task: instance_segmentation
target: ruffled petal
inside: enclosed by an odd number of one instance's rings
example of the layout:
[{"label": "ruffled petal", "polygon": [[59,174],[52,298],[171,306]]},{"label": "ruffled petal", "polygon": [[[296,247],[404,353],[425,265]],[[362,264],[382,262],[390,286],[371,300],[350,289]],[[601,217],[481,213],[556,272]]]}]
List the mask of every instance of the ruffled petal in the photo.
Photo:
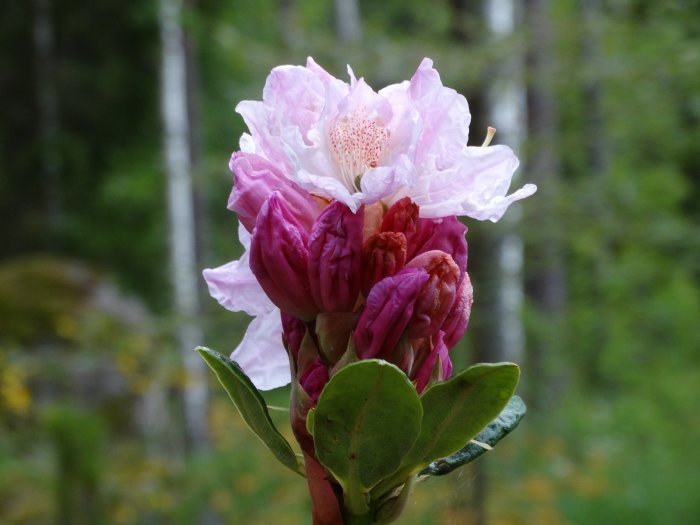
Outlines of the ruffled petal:
[{"label": "ruffled petal", "polygon": [[421,216],[428,217],[442,217],[452,215],[464,215],[480,220],[490,220],[494,222],[501,218],[510,204],[533,194],[536,190],[536,186],[529,184],[510,195],[506,195],[514,172],[518,166],[518,159],[509,147],[503,146],[467,147],[453,165],[447,169],[427,174],[420,178],[418,184],[409,190],[408,195],[420,206]]},{"label": "ruffled petal", "polygon": [[431,169],[440,168],[461,152],[467,142],[471,116],[466,98],[454,90],[443,86],[439,74],[433,67],[432,59],[424,58],[410,82],[409,93],[414,105],[422,120],[421,134],[416,150],[415,162],[419,169]]},{"label": "ruffled petal", "polygon": [[241,342],[231,355],[231,359],[237,362],[259,390],[269,390],[289,384],[291,378],[288,357],[282,343],[282,325],[279,312],[276,308],[271,311],[255,318],[250,324]]},{"label": "ruffled petal", "polygon": [[315,73],[305,67],[287,65],[274,68],[268,77],[263,92],[263,103],[270,112],[268,122],[270,133],[279,136],[282,128],[289,126],[297,127],[304,137],[313,124],[317,121],[324,107],[325,101],[325,86]]},{"label": "ruffled petal", "polygon": [[353,212],[357,211],[360,205],[360,200],[355,194],[351,194],[345,186],[337,179],[331,176],[315,175],[301,168],[296,175],[296,181],[301,187],[314,194],[340,201],[349,207]]},{"label": "ruffled petal", "polygon": [[416,170],[406,155],[401,155],[393,165],[380,167],[368,170],[361,178],[361,186],[362,192],[354,196],[363,203],[370,204],[376,202],[386,197],[395,193],[403,193],[408,188],[414,185],[416,178]]},{"label": "ruffled petal", "polygon": [[[222,306],[231,311],[243,311],[251,315],[259,315],[267,313],[275,309],[273,304],[264,292],[249,267],[249,254],[247,250],[240,259],[232,261],[216,268],[203,270],[203,276],[208,286],[210,295],[219,302]],[[240,236],[242,242],[249,247],[250,239],[247,233]]]}]

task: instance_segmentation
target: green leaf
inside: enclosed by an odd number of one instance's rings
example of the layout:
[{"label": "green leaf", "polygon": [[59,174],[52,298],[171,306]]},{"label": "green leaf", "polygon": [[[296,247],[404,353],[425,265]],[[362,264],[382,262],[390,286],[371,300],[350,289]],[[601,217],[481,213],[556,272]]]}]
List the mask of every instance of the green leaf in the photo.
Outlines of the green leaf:
[{"label": "green leaf", "polygon": [[271,451],[280,462],[292,470],[304,476],[304,469],[290,445],[275,427],[269,415],[265,400],[238,364],[221,354],[205,347],[199,347],[195,349],[214,372],[245,421],[251,429]]},{"label": "green leaf", "polygon": [[369,490],[380,481],[395,472],[406,453],[411,447],[419,434],[422,415],[421,402],[413,386],[404,373],[395,366],[382,360],[364,360],[348,365],[336,373],[322,391],[314,416],[313,426],[315,447],[318,459],[334,476],[343,488],[346,506],[356,515],[367,512]]},{"label": "green leaf", "polygon": [[[526,413],[526,405],[519,396],[513,396],[497,418],[492,421],[486,428],[475,437],[474,441],[493,447],[501,440],[516,428]],[[457,452],[449,456],[437,460],[433,462],[420,472],[420,475],[444,475],[474,460],[488,451],[488,449],[471,441]]]},{"label": "green leaf", "polygon": [[513,363],[499,363],[497,364],[477,364],[461,372],[449,380],[432,386],[422,395],[423,415],[420,434],[413,447],[403,461],[401,469],[389,480],[376,489],[380,494],[402,482],[407,477],[416,473],[436,459],[446,456],[460,449],[500,413],[512,396],[519,378],[519,368]]},{"label": "green leaf", "polygon": [[404,460],[404,464],[414,464],[422,468],[434,460],[457,451],[476,435],[500,413],[512,396],[519,379],[519,367],[511,363],[499,363],[497,364],[477,364],[461,372],[446,382],[436,384],[425,392],[421,399],[423,407],[423,418],[420,435],[413,448]]}]

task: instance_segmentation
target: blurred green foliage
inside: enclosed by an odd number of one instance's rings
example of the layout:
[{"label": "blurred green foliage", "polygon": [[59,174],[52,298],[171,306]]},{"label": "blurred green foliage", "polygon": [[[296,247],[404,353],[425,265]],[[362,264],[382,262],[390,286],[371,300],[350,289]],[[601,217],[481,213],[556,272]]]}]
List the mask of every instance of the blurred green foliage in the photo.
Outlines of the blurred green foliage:
[{"label": "blurred green foliage", "polygon": [[[183,454],[180,412],[175,395],[185,382],[170,335],[165,193],[160,151],[158,2],[110,0],[88,3],[73,0],[51,3],[54,34],[52,61],[59,125],[49,144],[41,135],[34,35],[38,2],[4,2],[0,8],[0,96],[4,102],[0,143],[0,524],[193,524],[219,517],[221,523],[307,523],[308,505],[304,483],[279,466],[246,427],[216,384],[211,410],[212,452],[199,457]],[[546,355],[542,378],[525,372],[525,399],[532,408],[518,431],[472,467],[418,487],[401,523],[475,523],[477,502],[472,495],[484,462],[490,467],[487,513],[491,525],[639,524],[693,523],[700,521],[700,429],[696,414],[700,401],[700,287],[700,183],[700,6],[697,1],[601,0],[595,26],[600,52],[593,59],[585,54],[579,1],[556,2],[552,11],[555,69],[549,81],[558,111],[558,133],[554,144],[525,144],[524,159],[536,146],[556,149],[562,168],[553,217],[566,265],[568,302],[556,321],[529,304],[524,314],[528,336],[549,339],[556,352]],[[485,113],[479,102],[491,83],[494,66],[537,39],[524,25],[504,41],[488,40],[479,1],[360,1],[364,34],[357,44],[339,45],[335,36],[332,2],[294,1],[295,42],[283,42],[281,2],[268,0],[190,2],[184,19],[197,61],[200,167],[195,179],[202,238],[201,267],[215,266],[238,256],[234,217],[224,208],[232,179],[225,166],[245,126],[232,110],[240,99],[259,98],[266,73],[279,63],[302,63],[308,54],[341,78],[346,63],[376,87],[408,78],[423,56],[432,56],[446,84],[467,95],[474,111],[473,142],[480,142]],[[224,352],[234,347],[247,320],[208,303],[205,344]],[[526,245],[525,276],[538,267],[538,253],[529,251],[547,229],[536,221],[537,196],[525,202],[520,230]],[[165,392],[162,428],[151,429],[139,418],[152,393]],[[609,155],[606,170],[597,173],[591,164],[588,145],[598,137]],[[58,186],[50,189],[40,172],[47,151],[58,161]],[[592,130],[586,88],[598,88],[602,118]],[[469,236],[479,244],[493,226],[471,222]],[[461,29],[467,40],[454,38],[457,5],[466,7]],[[291,436],[285,413],[272,413],[283,434]],[[270,404],[286,405],[285,389],[269,393]],[[473,324],[479,326],[479,293],[489,284],[478,282]],[[481,265],[479,250],[470,250],[470,264]],[[474,350],[469,336],[461,351]],[[58,206],[58,218],[50,216],[49,207]]]}]

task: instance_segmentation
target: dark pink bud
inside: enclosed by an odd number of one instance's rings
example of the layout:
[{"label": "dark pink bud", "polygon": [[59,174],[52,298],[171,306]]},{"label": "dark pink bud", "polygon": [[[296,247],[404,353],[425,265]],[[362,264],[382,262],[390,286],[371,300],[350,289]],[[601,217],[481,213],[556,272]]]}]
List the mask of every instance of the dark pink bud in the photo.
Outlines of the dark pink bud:
[{"label": "dark pink bud", "polygon": [[417,231],[419,218],[419,207],[411,201],[409,197],[404,197],[389,208],[383,218],[380,230],[385,233],[390,231],[403,233],[409,243]]},{"label": "dark pink bud", "polygon": [[465,273],[462,281],[457,291],[455,301],[441,329],[445,332],[444,341],[448,349],[453,348],[462,337],[467,328],[473,301],[473,289],[468,274]]},{"label": "dark pink bud", "polygon": [[[448,354],[448,348],[444,343],[442,331],[438,331],[436,335],[431,338],[426,338],[423,342],[420,349],[422,361],[418,361],[419,365],[414,378],[416,385],[416,389],[420,394],[429,385],[432,379],[444,380],[450,377],[452,372],[452,364]],[[433,378],[435,371],[439,372],[438,377]],[[440,368],[436,370],[438,363]]]},{"label": "dark pink bud", "polygon": [[409,338],[417,338],[426,337],[437,332],[445,321],[454,303],[460,277],[460,271],[450,255],[442,251],[434,250],[418,255],[407,264],[407,268],[421,268],[429,274],[429,279],[421,290],[415,304],[412,320],[408,330]]},{"label": "dark pink bud", "polygon": [[234,175],[234,187],[229,197],[228,208],[237,213],[239,219],[248,231],[252,232],[255,226],[258,213],[269,196],[276,191],[280,192],[289,211],[305,229],[309,230],[315,218],[321,210],[317,201],[288,178],[267,160],[251,153],[235,152],[232,157],[229,165]]},{"label": "dark pink bud", "polygon": [[466,272],[467,258],[467,246],[465,235],[467,228],[454,216],[432,219],[419,217],[419,207],[408,198],[404,197],[395,203],[385,214],[381,226],[381,232],[402,232],[406,238],[407,248],[407,260],[427,251],[438,250],[450,254],[462,273]]},{"label": "dark pink bud", "polygon": [[339,201],[333,201],[319,216],[313,226],[309,238],[308,275],[312,296],[322,312],[339,312],[352,310],[359,294],[361,284],[363,220],[363,208],[354,213],[346,205]]},{"label": "dark pink bud", "polygon": [[406,239],[403,233],[398,232],[383,232],[374,235],[368,239],[363,248],[363,273],[362,292],[367,295],[374,284],[382,279],[396,274],[403,268],[406,262]]},{"label": "dark pink bud", "polygon": [[306,368],[299,381],[302,387],[312,400],[314,405],[316,404],[325,385],[328,382],[329,378],[328,368],[318,359]]},{"label": "dark pink bud", "polygon": [[308,252],[307,246],[308,236],[305,229],[289,211],[281,195],[275,191],[264,204],[258,216],[251,242],[250,257],[250,268],[270,300],[282,310],[304,321],[310,321],[319,312],[310,292],[307,270]]},{"label": "dark pink bud", "polygon": [[417,255],[434,250],[440,250],[450,255],[460,270],[460,278],[466,272],[467,260],[467,243],[465,237],[467,229],[456,217],[450,216],[437,219],[420,218],[418,224],[418,232],[413,238],[408,247],[408,254],[409,260]]},{"label": "dark pink bud", "polygon": [[357,355],[362,359],[379,358],[388,359],[392,354],[413,315],[415,302],[420,292],[430,277],[428,273],[421,269],[411,268],[406,268],[392,277],[388,277],[378,282],[370,292],[365,306],[358,320],[357,326],[353,335],[355,342]]},{"label": "dark pink bud", "polygon": [[306,326],[304,322],[284,311],[281,312],[281,317],[283,332],[283,341],[285,346],[295,362],[297,361],[302,341],[306,332]]}]

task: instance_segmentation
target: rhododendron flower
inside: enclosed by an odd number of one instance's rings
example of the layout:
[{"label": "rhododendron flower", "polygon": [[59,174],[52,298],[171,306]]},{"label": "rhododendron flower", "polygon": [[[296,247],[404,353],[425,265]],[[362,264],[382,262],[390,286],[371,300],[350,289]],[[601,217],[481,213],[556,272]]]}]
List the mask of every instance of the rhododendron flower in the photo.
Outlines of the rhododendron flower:
[{"label": "rhododendron flower", "polygon": [[[497,221],[511,204],[536,192],[531,183],[508,195],[508,189],[519,160],[507,146],[467,147],[470,113],[465,97],[444,86],[430,59],[424,59],[411,79],[376,92],[349,70],[349,84],[333,77],[309,58],[306,66],[281,66],[273,69],[265,84],[262,101],[242,101],[237,108],[251,132],[243,135],[230,163],[235,180],[228,207],[240,217],[239,236],[246,249],[241,259],[203,273],[213,297],[230,310],[246,312],[255,317],[244,338],[232,355],[260,389],[274,388],[290,381],[289,361],[283,345],[281,311],[284,318],[284,340],[295,363],[307,322],[311,328],[317,315],[348,314],[338,326],[350,326],[343,338],[354,341],[359,356],[389,359],[405,371],[421,391],[429,383],[437,366],[443,379],[451,373],[448,351],[465,331],[473,296],[467,272],[466,229],[454,216]],[[312,399],[317,397],[334,363],[322,347],[312,367],[303,369],[303,383]]]}]

